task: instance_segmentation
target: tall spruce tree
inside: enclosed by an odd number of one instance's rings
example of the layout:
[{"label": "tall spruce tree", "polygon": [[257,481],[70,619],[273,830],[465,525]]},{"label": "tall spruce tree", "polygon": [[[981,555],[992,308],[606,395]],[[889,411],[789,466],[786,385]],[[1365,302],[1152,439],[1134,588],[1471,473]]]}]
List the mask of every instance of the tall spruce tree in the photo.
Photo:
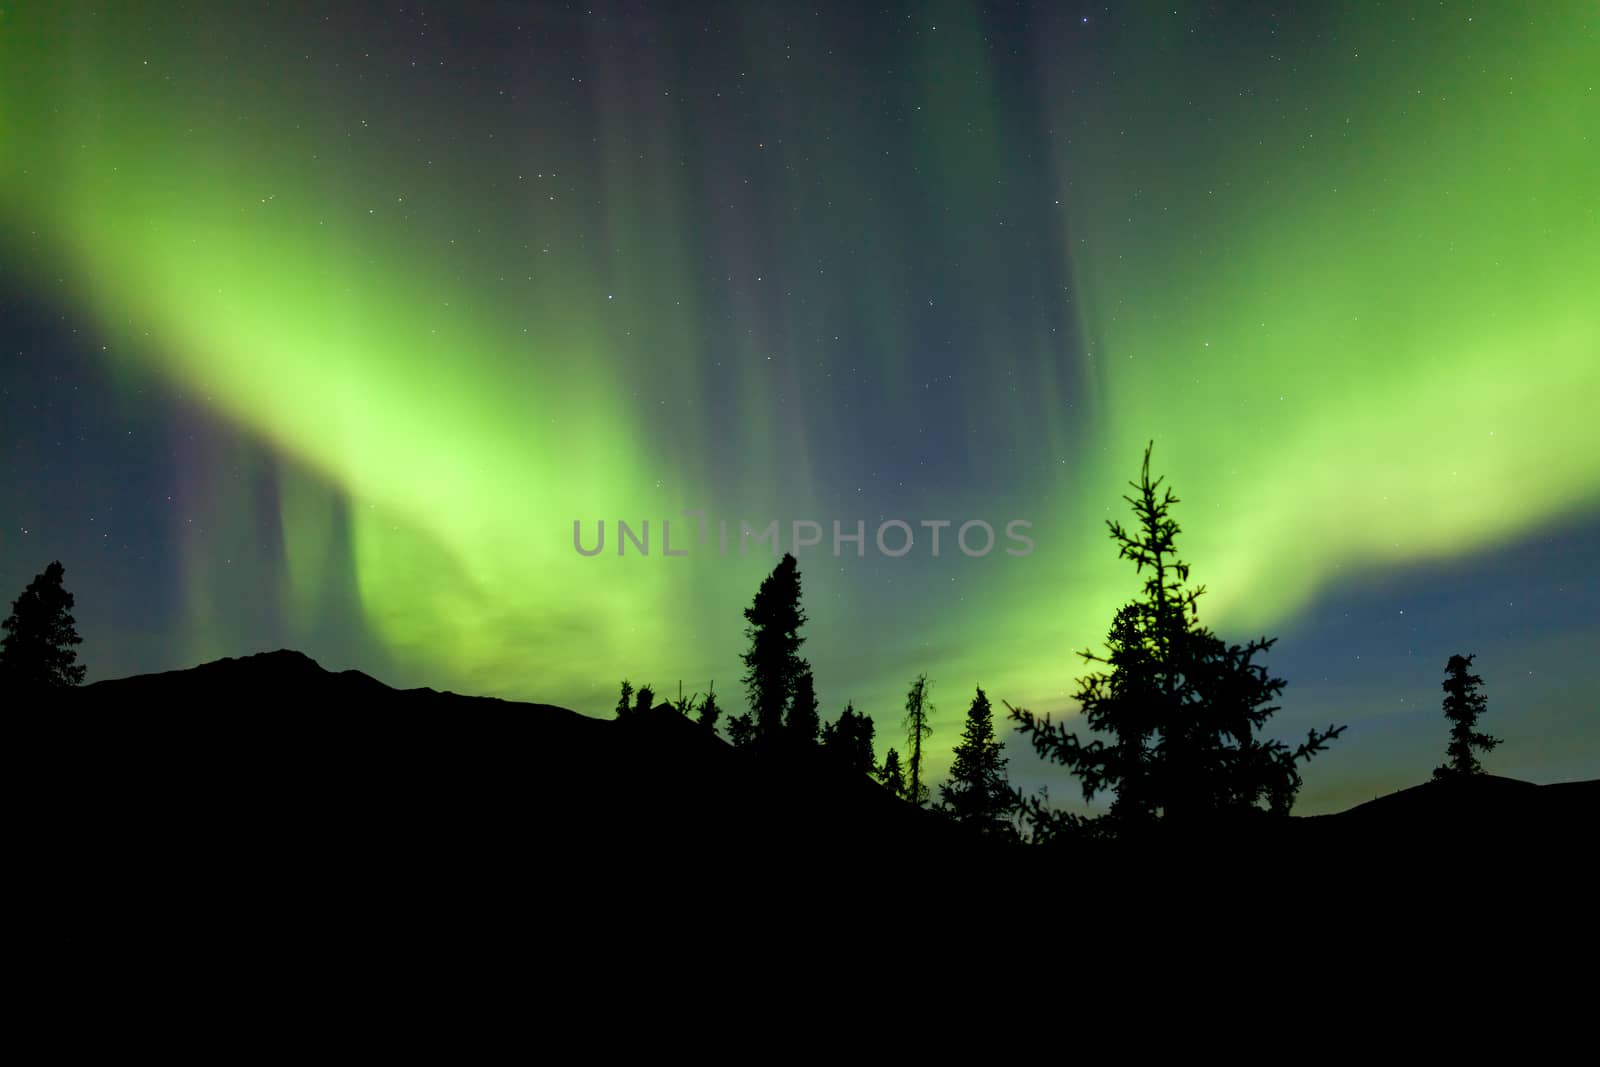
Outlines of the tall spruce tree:
[{"label": "tall spruce tree", "polygon": [[1447,677],[1442,687],[1446,694],[1443,703],[1443,711],[1451,726],[1446,762],[1434,770],[1433,779],[1443,779],[1482,774],[1484,770],[1475,755],[1475,750],[1487,753],[1501,743],[1501,739],[1476,731],[1477,720],[1486,710],[1486,698],[1481,691],[1482,678],[1469,671],[1476,655],[1453,654],[1448,661],[1446,669]]},{"label": "tall spruce tree", "polygon": [[798,632],[807,619],[801,606],[801,583],[797,560],[787,553],[761,583],[750,607],[744,611],[749,649],[741,657],[746,669],[743,679],[750,711],[747,723],[737,726],[730,722],[730,736],[758,743],[777,738],[784,727],[785,717],[802,670],[809,668],[798,652],[805,639]]},{"label": "tall spruce tree", "polygon": [[[1007,706],[1040,755],[1063,764],[1079,777],[1086,800],[1105,790],[1113,793],[1110,821],[1116,827],[1150,820],[1200,817],[1220,810],[1265,807],[1286,814],[1302,783],[1296,764],[1309,759],[1345,729],[1310,730],[1306,741],[1292,750],[1278,740],[1260,741],[1255,734],[1278,709],[1273,703],[1285,685],[1255,660],[1276,642],[1265,638],[1229,646],[1198,621],[1197,603],[1204,587],[1188,588],[1189,567],[1175,555],[1179,526],[1170,513],[1178,498],[1150,476],[1151,448],[1147,448],[1134,496],[1125,496],[1138,521],[1133,531],[1109,519],[1110,537],[1143,578],[1143,596],[1122,607],[1112,620],[1105,656],[1086,649],[1078,654],[1086,661],[1106,667],[1080,678],[1076,697],[1088,728],[1101,736],[1085,741],[1050,718]],[[1027,811],[1037,837],[1044,838],[1064,829],[1082,828],[1081,820],[1049,811],[1034,801]]]},{"label": "tall spruce tree", "polygon": [[81,643],[71,611],[76,599],[63,586],[64,566],[58,561],[52,561],[26,588],[12,604],[11,614],[0,625],[5,635],[0,641],[0,688],[13,693],[29,693],[79,685],[84,677],[86,668],[77,662],[76,646]]},{"label": "tall spruce tree", "polygon": [[933,730],[929,721],[931,714],[935,709],[928,696],[930,684],[925,674],[919,674],[908,691],[906,702],[906,715],[904,721],[910,747],[910,757],[905,787],[906,798],[919,806],[928,800],[929,790],[922,778],[923,764],[923,741],[932,734]]},{"label": "tall spruce tree", "polygon": [[1014,833],[1011,818],[1017,804],[1016,796],[1006,780],[1007,759],[1003,754],[1003,746],[996,736],[991,703],[979,686],[968,711],[961,739],[953,751],[954,759],[949,782],[940,785],[942,808],[950,817],[983,833],[994,836],[1010,836]]}]

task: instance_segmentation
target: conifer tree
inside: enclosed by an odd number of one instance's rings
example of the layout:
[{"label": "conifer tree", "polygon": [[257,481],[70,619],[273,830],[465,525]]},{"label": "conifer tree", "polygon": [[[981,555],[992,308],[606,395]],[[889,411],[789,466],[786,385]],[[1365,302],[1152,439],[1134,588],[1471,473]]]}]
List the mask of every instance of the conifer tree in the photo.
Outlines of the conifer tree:
[{"label": "conifer tree", "polygon": [[715,733],[717,721],[721,713],[721,708],[717,705],[713,681],[707,694],[700,704],[698,715],[698,723],[710,732]]},{"label": "conifer tree", "polygon": [[85,675],[85,667],[77,662],[75,646],[81,643],[71,611],[76,599],[63,586],[64,566],[58,561],[52,561],[43,572],[37,575],[13,603],[11,613],[0,625],[6,635],[0,641],[0,686],[13,693],[25,693],[80,685]]},{"label": "conifer tree", "polygon": [[825,724],[822,729],[822,749],[839,765],[861,774],[871,776],[877,771],[874,749],[875,724],[869,716],[856,712],[851,702],[846,707],[835,722]]},{"label": "conifer tree", "polygon": [[919,674],[912,684],[907,695],[904,725],[907,730],[911,753],[905,787],[906,798],[919,806],[928,800],[929,790],[922,780],[923,758],[923,741],[933,733],[929,718],[935,709],[928,697],[929,683],[925,674]]},{"label": "conifer tree", "polygon": [[942,809],[954,819],[989,835],[1010,835],[1013,829],[1010,820],[1016,805],[1016,798],[1006,779],[1007,758],[1003,754],[1003,746],[996,736],[991,703],[979,686],[968,712],[961,740],[953,751],[954,759],[949,782],[940,786]]},{"label": "conifer tree", "polygon": [[615,711],[615,718],[624,719],[630,716],[632,712],[632,700],[633,688],[629,680],[622,680],[620,688],[620,696]]},{"label": "conifer tree", "polygon": [[898,751],[892,747],[888,750],[883,766],[877,770],[876,774],[882,784],[895,796],[899,798],[905,798],[907,794],[906,784]]},{"label": "conifer tree", "polygon": [[[801,607],[801,582],[797,562],[793,554],[786,554],[761,584],[750,607],[744,610],[749,648],[741,657],[746,669],[743,678],[750,710],[748,737],[757,743],[778,738],[802,671],[809,668],[798,652],[804,640],[798,633],[807,619]],[[736,731],[730,722],[730,736]],[[747,733],[741,726],[739,735]]]},{"label": "conifer tree", "polygon": [[742,748],[752,745],[754,741],[754,729],[752,716],[748,713],[743,713],[737,716],[730,717],[727,726],[728,742],[737,748]]},{"label": "conifer tree", "polygon": [[1482,774],[1483,770],[1473,750],[1487,753],[1501,743],[1501,739],[1476,731],[1477,720],[1486,711],[1486,698],[1480,690],[1482,678],[1469,672],[1475,656],[1454,654],[1448,660],[1446,670],[1448,676],[1442,687],[1446,694],[1443,703],[1444,716],[1451,722],[1451,738],[1447,748],[1447,762],[1434,770],[1433,779],[1441,779]]},{"label": "conifer tree", "polygon": [[[1292,750],[1278,740],[1260,741],[1255,734],[1278,709],[1273,703],[1285,685],[1255,660],[1276,642],[1267,638],[1230,646],[1200,624],[1196,605],[1204,587],[1188,588],[1189,567],[1176,556],[1176,537],[1181,529],[1170,513],[1178,498],[1150,476],[1151,449],[1147,447],[1135,496],[1126,496],[1139,523],[1135,531],[1108,519],[1111,537],[1144,580],[1142,597],[1122,607],[1113,619],[1104,656],[1088,650],[1078,653],[1085,661],[1106,667],[1080,678],[1076,697],[1088,728],[1101,736],[1085,741],[1061,725],[1020,708],[1009,709],[1040,755],[1064,764],[1080,778],[1086,800],[1105,790],[1114,793],[1110,814],[1114,826],[1161,818],[1189,818],[1219,810],[1261,807],[1286,815],[1302,782],[1296,764],[1309,759],[1345,729],[1311,730],[1306,741]],[[1039,838],[1051,836],[1050,822],[1073,823],[1072,816],[1057,816],[1034,802],[1027,811]]]}]

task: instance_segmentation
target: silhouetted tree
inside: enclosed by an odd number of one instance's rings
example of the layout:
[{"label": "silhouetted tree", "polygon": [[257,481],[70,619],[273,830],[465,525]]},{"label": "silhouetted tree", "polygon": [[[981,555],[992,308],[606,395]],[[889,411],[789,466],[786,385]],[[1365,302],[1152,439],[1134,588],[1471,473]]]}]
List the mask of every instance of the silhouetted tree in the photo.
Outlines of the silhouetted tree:
[{"label": "silhouetted tree", "polygon": [[0,686],[12,692],[26,692],[75,686],[82,683],[86,668],[78,664],[75,646],[81,643],[71,611],[75,604],[75,597],[63,587],[64,567],[59,561],[52,561],[43,573],[37,575],[12,604],[11,614],[0,625],[6,634],[0,641]]},{"label": "silhouetted tree", "polygon": [[1469,672],[1475,656],[1454,654],[1448,660],[1446,670],[1448,676],[1442,687],[1446,694],[1443,703],[1444,714],[1451,723],[1451,738],[1447,748],[1447,761],[1432,772],[1435,780],[1483,773],[1483,769],[1474,753],[1475,749],[1487,753],[1501,743],[1501,739],[1476,731],[1477,719],[1486,711],[1486,698],[1480,691],[1482,678]]},{"label": "silhouetted tree", "polygon": [[786,555],[762,582],[750,607],[744,611],[749,649],[741,657],[747,671],[743,677],[751,716],[749,735],[751,740],[761,742],[778,736],[805,662],[798,654],[804,639],[798,633],[806,618],[801,606],[801,584],[797,561],[791,553]]},{"label": "silhouetted tree", "polygon": [[633,688],[629,680],[623,680],[621,683],[619,700],[615,710],[615,716],[619,719],[627,718],[632,713],[632,700]]},{"label": "silhouetted tree", "polygon": [[721,708],[717,705],[713,681],[707,695],[700,704],[698,722],[710,732],[715,733],[717,721],[721,713]]},{"label": "silhouetted tree", "polygon": [[843,711],[837,720],[822,727],[821,744],[825,753],[840,765],[863,775],[872,776],[876,770],[874,747],[875,724],[869,716],[856,712],[851,702]]},{"label": "silhouetted tree", "polygon": [[638,716],[644,716],[652,711],[654,704],[654,696],[653,689],[649,686],[642,686],[637,690],[633,715]]},{"label": "silhouetted tree", "polygon": [[753,720],[749,712],[737,716],[729,717],[727,728],[728,740],[735,747],[743,748],[754,743],[754,729]]},{"label": "silhouetted tree", "polygon": [[891,747],[888,751],[883,766],[877,770],[876,774],[881,783],[896,797],[905,798],[908,793],[899,755],[896,749]]},{"label": "silhouetted tree", "polygon": [[686,697],[683,694],[681,679],[678,686],[678,697],[671,705],[673,709],[686,719],[690,719],[690,713],[696,709],[695,701],[696,693]]},{"label": "silhouetted tree", "polygon": [[904,725],[908,732],[908,740],[911,747],[911,754],[905,788],[907,799],[920,806],[928,799],[929,790],[922,780],[922,741],[934,732],[928,720],[934,708],[928,698],[929,683],[925,674],[919,674],[912,684],[907,696]]},{"label": "silhouetted tree", "polygon": [[[1079,656],[1109,668],[1080,678],[1076,698],[1089,728],[1105,736],[1085,742],[1049,718],[1007,706],[1040,755],[1064,764],[1080,778],[1086,800],[1107,789],[1115,794],[1110,813],[1114,824],[1202,815],[1209,811],[1267,806],[1272,812],[1287,813],[1302,783],[1296,765],[1323,749],[1344,727],[1309,731],[1307,740],[1292,750],[1277,740],[1259,741],[1254,734],[1278,708],[1271,703],[1285,685],[1254,660],[1276,642],[1266,639],[1230,646],[1199,623],[1196,603],[1204,588],[1188,589],[1189,567],[1176,557],[1175,540],[1180,528],[1169,512],[1178,499],[1149,476],[1151,449],[1147,448],[1135,496],[1126,496],[1139,522],[1133,533],[1108,519],[1111,538],[1144,578],[1143,596],[1118,610],[1109,632],[1105,657],[1085,649]],[[1029,806],[1037,838],[1050,837],[1053,828],[1069,829],[1082,820],[1050,812],[1036,802]]]},{"label": "silhouetted tree", "polygon": [[813,673],[803,662],[796,677],[785,723],[787,736],[792,740],[804,744],[816,743],[819,728],[818,702],[815,694]]},{"label": "silhouetted tree", "polygon": [[1007,758],[1003,754],[1003,746],[996,736],[991,705],[984,691],[979,686],[968,712],[961,740],[953,751],[954,759],[949,782],[940,786],[942,809],[954,819],[989,835],[1013,836],[1011,818],[1018,802],[1006,779]]}]

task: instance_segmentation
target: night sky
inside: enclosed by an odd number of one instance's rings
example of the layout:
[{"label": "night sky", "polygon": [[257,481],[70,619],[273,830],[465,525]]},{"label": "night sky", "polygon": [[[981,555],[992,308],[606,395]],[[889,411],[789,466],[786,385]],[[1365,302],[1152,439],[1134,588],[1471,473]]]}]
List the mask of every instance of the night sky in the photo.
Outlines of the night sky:
[{"label": "night sky", "polygon": [[[1080,660],[1139,584],[1105,533],[1148,442],[1179,497],[1180,551],[1207,590],[1200,617],[1228,638],[1280,637],[1264,662],[1289,683],[1268,734],[1290,740],[1335,721],[1350,729],[1308,767],[1297,813],[1329,811],[1426,779],[1447,741],[1439,688],[1450,653],[1473,652],[1486,685],[1490,772],[1545,782],[1600,774],[1600,9],[1590,0],[1536,3],[789,4],[2,4],[0,14],[0,588],[7,602],[53,558],[65,563],[90,681],[288,646],[390,682],[548,702],[608,715],[620,679],[719,694],[739,711],[743,610],[773,560],[765,544],[739,554],[739,524],[817,522],[823,543],[800,549],[810,659],[826,719],[851,700],[878,721],[878,755],[898,742],[906,686],[922,670],[933,679],[936,781],[974,688],[1036,711],[1070,712]],[[1013,741],[1012,780],[1070,800],[1077,786]],[[650,556],[616,556],[616,520],[650,524]],[[954,536],[969,519],[994,527],[996,548],[968,558]],[[873,532],[895,518],[915,532],[904,557],[880,553]],[[607,548],[591,559],[573,550],[574,520],[589,546],[603,518]],[[1021,519],[1035,550],[1008,556],[1005,524]],[[867,539],[833,554],[832,522]],[[924,521],[950,520],[934,557]]]}]

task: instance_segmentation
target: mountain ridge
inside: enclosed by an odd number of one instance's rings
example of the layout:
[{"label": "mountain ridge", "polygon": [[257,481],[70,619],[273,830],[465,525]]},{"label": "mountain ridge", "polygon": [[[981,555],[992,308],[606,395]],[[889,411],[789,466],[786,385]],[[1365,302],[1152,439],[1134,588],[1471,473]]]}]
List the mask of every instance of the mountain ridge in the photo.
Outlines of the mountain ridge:
[{"label": "mountain ridge", "polygon": [[740,909],[767,895],[823,894],[839,905],[869,888],[899,895],[922,878],[950,906],[1014,886],[1066,888],[1092,873],[1122,909],[1178,883],[1198,899],[1284,882],[1297,888],[1274,907],[1311,897],[1328,901],[1385,881],[1444,888],[1454,880],[1513,872],[1544,884],[1567,885],[1600,809],[1600,781],[1542,786],[1489,776],[1466,782],[1429,782],[1329,815],[1275,819],[1264,815],[1156,830],[1141,840],[1020,847],[977,838],[931,811],[908,805],[862,774],[844,773],[814,750],[758,753],[735,748],[665,705],[626,720],[594,718],[563,707],[387,685],[359,671],[329,672],[303,653],[284,649],[169,672],[105,680],[64,692],[57,712],[31,721],[25,778],[50,814],[35,830],[109,862],[186,879],[218,863],[266,867],[377,894],[398,880],[414,890],[449,896],[470,890],[505,904],[534,885],[594,902],[644,890],[701,909],[732,885],[746,887],[724,906]]}]

